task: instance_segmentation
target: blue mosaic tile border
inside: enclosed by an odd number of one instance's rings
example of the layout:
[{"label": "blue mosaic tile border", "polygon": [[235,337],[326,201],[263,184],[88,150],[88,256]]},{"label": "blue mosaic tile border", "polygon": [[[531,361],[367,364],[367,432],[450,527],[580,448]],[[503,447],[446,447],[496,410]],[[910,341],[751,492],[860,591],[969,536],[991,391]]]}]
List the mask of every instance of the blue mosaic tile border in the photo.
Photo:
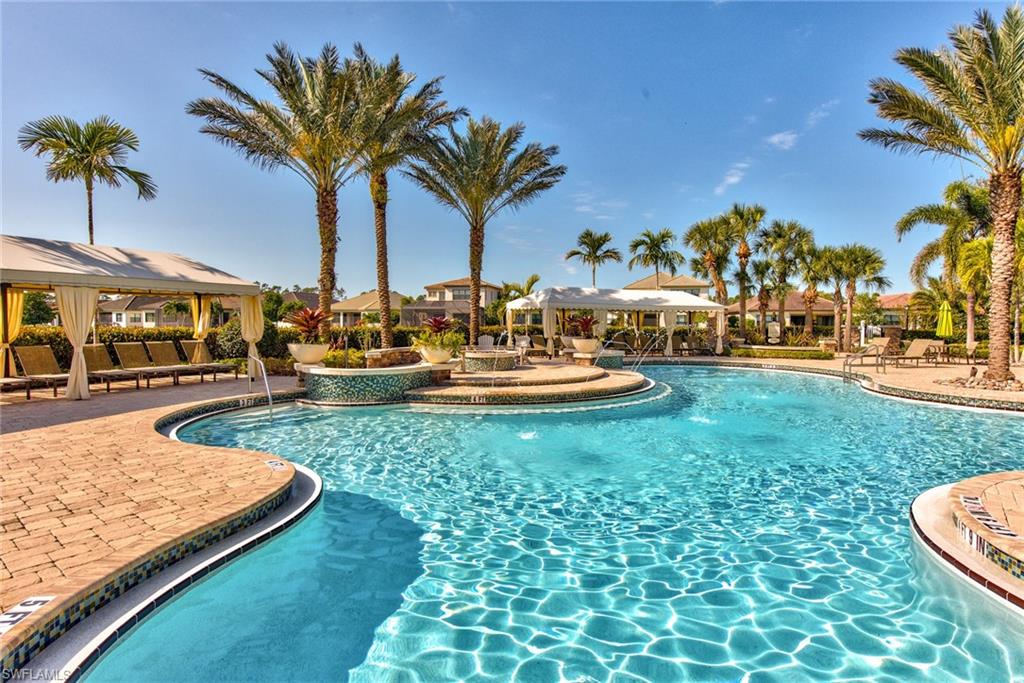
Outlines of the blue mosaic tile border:
[{"label": "blue mosaic tile border", "polygon": [[431,384],[431,369],[427,367],[414,372],[390,373],[373,373],[345,375],[313,374],[306,374],[306,397],[310,402],[343,405],[376,404],[406,401],[405,392],[410,389],[424,387]]},{"label": "blue mosaic tile border", "polygon": [[[510,388],[509,393],[495,393],[487,395],[468,393],[462,396],[419,394],[414,396],[406,397],[406,401],[422,404],[473,405],[534,405],[548,403],[573,402],[615,397],[632,394],[645,389],[646,378],[640,375],[636,380],[628,385],[610,388],[588,389],[585,382],[575,382],[567,386],[580,387],[567,391],[541,395],[517,393],[514,387]],[[653,382],[648,389],[654,386]]]},{"label": "blue mosaic tile border", "polygon": [[494,358],[479,358],[465,357],[463,360],[466,372],[480,372],[509,371],[515,369],[517,358],[513,355],[501,355]]}]

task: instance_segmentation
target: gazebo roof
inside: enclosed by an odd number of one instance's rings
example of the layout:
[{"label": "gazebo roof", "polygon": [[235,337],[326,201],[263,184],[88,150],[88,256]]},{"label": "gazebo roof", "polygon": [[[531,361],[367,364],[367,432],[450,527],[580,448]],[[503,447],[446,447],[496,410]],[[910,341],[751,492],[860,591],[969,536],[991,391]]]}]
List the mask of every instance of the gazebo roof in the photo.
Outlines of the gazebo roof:
[{"label": "gazebo roof", "polygon": [[178,294],[257,295],[261,292],[258,285],[181,255],[172,253],[104,246],[17,236],[1,235],[0,240],[0,282],[19,287],[39,289],[50,289],[56,286],[73,286],[93,288],[105,292],[145,294]]},{"label": "gazebo roof", "polygon": [[505,308],[514,310],[531,309],[586,309],[616,311],[707,311],[711,312],[722,310],[723,306],[702,297],[676,290],[602,289],[570,287],[552,287],[535,292],[527,296],[508,302]]}]

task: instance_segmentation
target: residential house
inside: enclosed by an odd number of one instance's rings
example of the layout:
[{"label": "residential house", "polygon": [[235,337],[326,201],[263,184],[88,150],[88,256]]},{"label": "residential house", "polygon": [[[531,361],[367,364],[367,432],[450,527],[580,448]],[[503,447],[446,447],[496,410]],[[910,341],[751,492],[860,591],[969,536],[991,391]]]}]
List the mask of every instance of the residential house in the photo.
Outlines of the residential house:
[{"label": "residential house", "polygon": [[[335,324],[346,326],[353,326],[357,324],[369,313],[380,313],[379,298],[376,290],[372,290],[350,298],[334,303],[331,308]],[[403,295],[393,290],[390,294],[390,305],[393,313],[399,313],[402,308]]]},{"label": "residential house", "polygon": [[891,294],[881,294],[878,298],[883,317],[883,326],[897,326],[906,330],[915,330],[924,328],[919,316],[914,315],[911,309],[911,301],[912,293],[895,293]]},{"label": "residential house", "polygon": [[[706,281],[686,275],[680,275],[674,276],[668,273],[650,275],[625,285],[624,289],[662,290],[681,291],[705,298],[710,298],[709,292],[712,285]],[[659,324],[658,314],[652,313],[645,313],[642,325],[655,327]],[[678,316],[676,325],[688,325],[691,321],[691,313],[685,313]]]},{"label": "residential house", "polygon": [[[798,291],[789,292],[784,301],[784,317],[783,326],[801,328],[805,325],[806,313],[802,292]],[[816,302],[812,307],[813,325],[817,327],[828,327],[833,325],[834,318],[833,301],[819,294]],[[748,320],[753,320],[756,324],[761,325],[758,297],[750,297],[746,303]],[[779,300],[773,297],[769,302],[766,318],[768,322],[778,322]],[[737,316],[739,312],[739,301],[727,306],[727,316]]]},{"label": "residential house", "polygon": [[165,296],[147,296],[129,295],[98,302],[98,323],[102,325],[111,325],[121,327],[143,327],[148,328],[172,326],[192,326],[191,313],[167,315],[162,308],[170,299]]},{"label": "residential house", "polygon": [[[401,324],[415,326],[422,324],[428,318],[441,316],[461,320],[468,323],[471,309],[470,294],[470,278],[466,277],[432,284],[424,287],[426,294],[425,299],[409,303],[402,308],[400,320]],[[501,287],[482,281],[479,306],[481,318],[484,308],[500,297]]]}]

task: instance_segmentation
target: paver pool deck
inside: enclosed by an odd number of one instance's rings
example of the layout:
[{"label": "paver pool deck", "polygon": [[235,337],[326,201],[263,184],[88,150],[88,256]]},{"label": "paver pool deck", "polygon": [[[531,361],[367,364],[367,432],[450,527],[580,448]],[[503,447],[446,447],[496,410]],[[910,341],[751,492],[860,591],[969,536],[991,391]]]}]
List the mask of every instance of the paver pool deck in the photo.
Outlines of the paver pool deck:
[{"label": "paver pool deck", "polygon": [[[266,464],[267,454],[186,444],[169,440],[153,429],[156,419],[200,402],[246,394],[245,379],[101,393],[82,403],[48,399],[19,400],[18,394],[5,394],[0,406],[0,611],[34,595],[59,596],[0,637],[0,654],[4,654],[30,630],[122,570],[161,550],[265,503],[288,487],[295,473],[290,466],[275,470]],[[1010,401],[1024,409],[1024,395],[935,385],[934,379],[967,375],[967,365],[901,369],[889,368],[883,375],[868,367],[856,369],[882,385],[954,397]],[[1007,526],[1024,538],[1024,473],[1017,472],[991,482],[987,500]],[[842,369],[842,361],[730,359],[720,363],[835,372]],[[275,391],[294,388],[294,377],[274,377],[270,384]],[[672,359],[681,363],[707,363],[708,359]],[[969,546],[961,542],[959,550],[977,560]]]}]

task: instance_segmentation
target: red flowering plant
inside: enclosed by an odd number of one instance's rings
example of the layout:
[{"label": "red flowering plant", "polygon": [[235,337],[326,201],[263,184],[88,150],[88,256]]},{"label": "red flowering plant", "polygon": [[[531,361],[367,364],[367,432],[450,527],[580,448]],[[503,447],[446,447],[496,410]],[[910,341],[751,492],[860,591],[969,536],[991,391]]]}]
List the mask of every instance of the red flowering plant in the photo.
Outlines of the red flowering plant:
[{"label": "red flowering plant", "polygon": [[328,318],[330,314],[319,309],[304,308],[290,313],[284,318],[284,322],[289,323],[298,330],[303,343],[312,344],[317,343],[320,338],[320,325]]},{"label": "red flowering plant", "polygon": [[568,319],[572,328],[578,331],[579,335],[585,338],[591,338],[597,321],[593,316],[585,315],[581,316],[574,316]]}]

